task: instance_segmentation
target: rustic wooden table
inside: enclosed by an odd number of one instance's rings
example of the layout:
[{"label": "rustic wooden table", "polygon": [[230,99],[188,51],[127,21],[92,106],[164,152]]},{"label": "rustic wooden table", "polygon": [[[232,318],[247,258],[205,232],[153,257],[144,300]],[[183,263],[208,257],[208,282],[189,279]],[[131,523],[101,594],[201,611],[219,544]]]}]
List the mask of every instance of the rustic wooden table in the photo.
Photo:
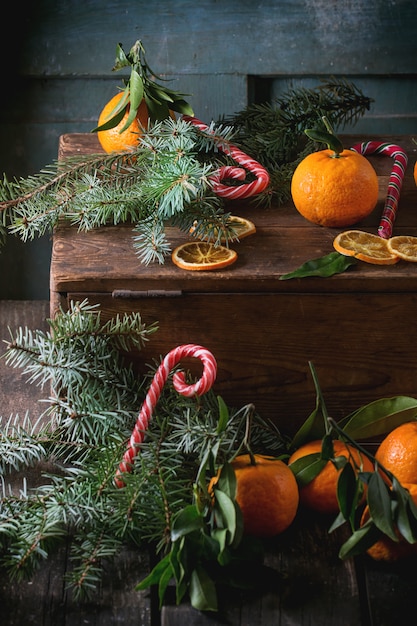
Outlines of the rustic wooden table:
[{"label": "rustic wooden table", "polygon": [[[220,272],[215,276],[195,276],[172,267],[158,268],[158,281],[189,294],[197,288],[212,299],[220,282],[225,281],[230,289],[222,302],[225,307],[231,294],[241,297],[242,308],[249,293],[259,298],[261,289],[272,298],[279,294],[284,303],[280,316],[286,325],[295,310],[285,300],[296,302],[295,311],[308,310],[307,318],[295,313],[296,335],[285,338],[280,368],[282,376],[274,405],[279,424],[291,425],[297,393],[302,396],[295,413],[304,418],[313,402],[300,363],[313,356],[318,358],[324,386],[334,407],[357,406],[364,397],[370,401],[386,393],[416,395],[417,368],[412,347],[417,339],[417,265],[402,263],[389,267],[359,265],[351,272],[329,279],[277,280],[280,275],[297,267],[303,261],[330,252],[334,231],[311,226],[302,220],[291,206],[256,212],[257,235],[240,244],[240,261],[231,273]],[[136,592],[134,586],[149,570],[149,555],[132,551],[124,552],[108,569],[96,598],[87,605],[76,605],[66,591],[63,577],[68,566],[66,549],[50,559],[31,582],[11,582],[4,576],[0,577],[1,623],[6,625],[41,624],[48,626],[114,625],[169,626],[233,626],[274,624],[305,626],[391,626],[409,623],[409,603],[417,584],[415,563],[377,564],[366,556],[342,562],[337,555],[346,530],[327,533],[332,520],[302,513],[290,529],[267,545],[266,562],[275,572],[260,584],[264,592],[221,593],[219,614],[209,615],[195,611],[186,603],[178,607],[170,600],[159,613],[154,593]],[[153,268],[139,268],[130,244],[130,231],[119,226],[84,235],[64,226],[55,233],[51,278],[51,312],[59,305],[65,306],[72,295],[92,294],[112,312],[119,311],[120,301],[128,308],[132,302],[112,297],[117,289],[137,290],[138,277],[147,290],[155,284]],[[409,137],[389,137],[408,151],[410,158],[395,229],[396,233],[417,235],[417,192],[412,176],[416,148]],[[374,231],[378,223],[391,165],[390,158],[373,158],[380,177],[381,199],[375,212],[362,227]],[[65,135],[60,142],[60,156],[76,151],[94,151],[98,148],[92,135]],[[272,351],[265,350],[259,357],[257,378],[248,392],[267,388],[263,375],[273,362]],[[13,318],[10,306],[6,319],[18,324],[44,325],[44,309]],[[249,317],[252,325],[258,324],[259,308],[245,309],[237,316],[233,305],[225,309],[237,326]],[[9,398],[19,389],[10,373],[1,379],[3,396]],[[223,349],[224,370],[235,368]],[[3,338],[8,338],[5,324],[1,328]],[[221,394],[228,386],[220,379]],[[245,381],[238,381],[244,396]],[[351,137],[351,144],[362,139]],[[173,232],[173,242],[180,236]]]}]

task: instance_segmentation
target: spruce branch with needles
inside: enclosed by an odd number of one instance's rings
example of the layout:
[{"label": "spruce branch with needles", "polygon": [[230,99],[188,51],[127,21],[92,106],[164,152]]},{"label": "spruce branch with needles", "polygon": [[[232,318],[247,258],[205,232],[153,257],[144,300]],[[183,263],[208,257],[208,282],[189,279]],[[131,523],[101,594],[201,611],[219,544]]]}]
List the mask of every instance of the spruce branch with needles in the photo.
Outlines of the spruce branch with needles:
[{"label": "spruce branch with needles", "polygon": [[189,236],[191,228],[194,234],[218,243],[221,237],[231,241],[233,234],[228,203],[214,194],[209,176],[221,166],[233,161],[219,149],[232,143],[260,162],[270,173],[270,187],[250,201],[261,207],[274,203],[278,206],[290,198],[290,182],[293,171],[302,158],[319,147],[304,134],[305,127],[315,125],[325,115],[334,128],[355,122],[369,108],[371,101],[353,84],[343,79],[328,79],[315,89],[295,88],[272,103],[250,105],[225,121],[211,122],[208,132],[201,131],[184,119],[155,121],[141,137],[141,142],[135,150],[116,154],[81,155],[56,161],[32,176],[8,181],[5,175],[0,183],[0,245],[10,233],[25,241],[51,233],[61,219],[85,231],[109,224],[132,223],[134,232],[133,247],[141,263],[164,263],[171,250],[165,227],[173,224]]}]

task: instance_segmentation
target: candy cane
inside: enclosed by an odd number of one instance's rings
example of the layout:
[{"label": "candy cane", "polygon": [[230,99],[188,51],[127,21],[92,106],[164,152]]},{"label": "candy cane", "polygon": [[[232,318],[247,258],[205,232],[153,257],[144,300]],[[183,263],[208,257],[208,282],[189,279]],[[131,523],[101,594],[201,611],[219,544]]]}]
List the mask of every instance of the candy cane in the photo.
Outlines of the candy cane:
[{"label": "candy cane", "polygon": [[[220,167],[213,175],[209,177],[213,187],[213,191],[219,196],[229,199],[239,199],[249,197],[258,194],[268,186],[270,179],[269,175],[266,169],[253,159],[234,145],[223,145],[219,143],[219,149],[225,154],[230,156],[238,163],[255,175],[256,179],[252,182],[237,186],[232,186],[222,183],[226,178],[243,181],[247,175],[245,169],[235,167],[227,166]],[[184,115],[183,119],[189,122],[195,126],[200,130],[212,134],[209,127],[197,118]]]},{"label": "candy cane", "polygon": [[382,153],[394,158],[394,162],[388,185],[386,199],[378,230],[378,235],[385,239],[389,239],[392,235],[394,223],[396,217],[402,184],[408,161],[408,157],[402,148],[397,145],[375,141],[369,141],[354,145],[351,149],[363,155],[377,153]]},{"label": "candy cane", "polygon": [[122,476],[124,472],[131,472],[133,460],[137,453],[140,445],[143,441],[150,419],[171,370],[185,357],[192,357],[199,358],[203,364],[203,373],[200,379],[193,385],[188,385],[185,380],[184,372],[176,372],[173,377],[173,385],[177,392],[187,397],[191,397],[195,395],[202,395],[210,389],[216,377],[217,365],[215,358],[209,351],[198,345],[187,344],[176,347],[166,355],[156,372],[143,404],[130,438],[129,444],[117,471],[115,481],[117,487],[124,487],[124,482]]}]

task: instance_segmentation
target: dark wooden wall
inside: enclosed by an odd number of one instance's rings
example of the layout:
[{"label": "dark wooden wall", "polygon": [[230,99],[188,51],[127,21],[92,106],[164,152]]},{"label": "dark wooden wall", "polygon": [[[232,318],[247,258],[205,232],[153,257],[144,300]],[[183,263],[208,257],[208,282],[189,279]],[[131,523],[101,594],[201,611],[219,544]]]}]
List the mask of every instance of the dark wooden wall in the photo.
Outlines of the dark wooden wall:
[{"label": "dark wooden wall", "polygon": [[[16,2],[9,5],[12,16],[3,21],[1,42],[3,85],[0,109],[0,170],[10,178],[31,175],[56,158],[59,135],[64,133],[89,132],[96,123],[99,112],[121,83],[122,74],[112,72],[116,43],[121,42],[127,51],[138,38],[142,40],[154,70],[172,79],[171,87],[192,94],[190,100],[198,117],[207,122],[241,110],[250,101],[278,96],[292,86],[318,84],[321,77],[332,75],[348,77],[376,102],[355,129],[364,134],[412,134],[416,132],[417,104],[417,5],[414,0],[226,0],[157,0],[38,0],[25,6]],[[49,297],[49,265],[51,245],[48,236],[25,245],[11,237],[0,255],[0,299],[44,299]]]}]

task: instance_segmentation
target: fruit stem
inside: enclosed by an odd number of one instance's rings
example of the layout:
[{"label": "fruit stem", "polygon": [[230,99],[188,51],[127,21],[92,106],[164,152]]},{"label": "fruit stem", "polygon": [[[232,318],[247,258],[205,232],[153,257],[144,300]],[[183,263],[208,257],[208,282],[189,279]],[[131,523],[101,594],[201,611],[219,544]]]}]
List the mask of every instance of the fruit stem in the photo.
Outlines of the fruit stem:
[{"label": "fruit stem", "polygon": [[392,484],[395,475],[387,469],[367,450],[359,444],[352,438],[341,428],[338,425],[336,421],[332,417],[327,417],[330,427],[335,430],[341,437],[351,445],[357,449],[360,453],[364,455],[373,463],[375,467],[379,467],[387,477]]}]

